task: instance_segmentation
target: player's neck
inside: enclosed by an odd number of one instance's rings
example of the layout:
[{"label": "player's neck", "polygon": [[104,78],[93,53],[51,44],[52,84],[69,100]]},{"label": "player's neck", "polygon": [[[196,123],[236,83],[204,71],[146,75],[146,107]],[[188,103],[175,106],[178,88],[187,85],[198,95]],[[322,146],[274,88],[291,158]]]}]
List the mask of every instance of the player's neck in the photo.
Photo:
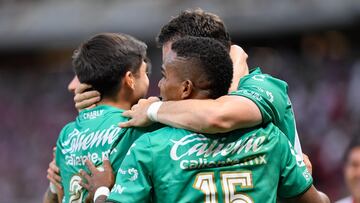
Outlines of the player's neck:
[{"label": "player's neck", "polygon": [[132,106],[131,102],[127,101],[120,100],[116,101],[115,101],[111,99],[107,99],[105,98],[103,99],[99,102],[97,103],[100,105],[107,105],[111,106],[125,110],[129,110],[131,107]]},{"label": "player's neck", "polygon": [[188,99],[209,99],[209,90],[195,90],[197,91],[193,91],[189,98],[185,98]]}]

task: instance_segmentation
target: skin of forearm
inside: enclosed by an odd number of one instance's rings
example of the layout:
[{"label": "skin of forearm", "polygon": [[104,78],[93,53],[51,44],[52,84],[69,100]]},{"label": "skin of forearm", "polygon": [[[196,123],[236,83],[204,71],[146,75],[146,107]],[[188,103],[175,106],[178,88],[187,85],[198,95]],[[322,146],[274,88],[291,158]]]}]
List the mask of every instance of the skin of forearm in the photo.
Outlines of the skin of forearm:
[{"label": "skin of forearm", "polygon": [[305,193],[299,196],[289,199],[286,201],[284,202],[299,203],[330,203],[330,201],[326,194],[323,193],[319,191],[313,186],[311,186]]},{"label": "skin of forearm", "polygon": [[188,99],[190,100],[172,101],[164,102],[160,108],[157,115],[159,122],[175,127],[203,133],[219,133],[228,132],[236,129],[250,127],[254,126],[262,122],[261,114],[257,106],[253,102],[246,98],[238,96],[224,96],[214,100],[196,100]]},{"label": "skin of forearm", "polygon": [[213,100],[196,100],[188,99],[190,100],[172,101],[168,101],[163,103],[160,108],[157,115],[158,117],[158,121],[165,124],[175,127],[204,133],[208,133],[212,131],[216,131],[216,128],[210,124],[209,117],[213,116],[213,112],[212,108],[216,108],[217,103]]},{"label": "skin of forearm", "polygon": [[103,195],[100,196],[96,199],[95,203],[105,203],[107,198],[107,196]]},{"label": "skin of forearm", "polygon": [[58,199],[57,194],[54,194],[50,192],[49,188],[48,188],[44,195],[43,199],[43,203],[58,203]]}]

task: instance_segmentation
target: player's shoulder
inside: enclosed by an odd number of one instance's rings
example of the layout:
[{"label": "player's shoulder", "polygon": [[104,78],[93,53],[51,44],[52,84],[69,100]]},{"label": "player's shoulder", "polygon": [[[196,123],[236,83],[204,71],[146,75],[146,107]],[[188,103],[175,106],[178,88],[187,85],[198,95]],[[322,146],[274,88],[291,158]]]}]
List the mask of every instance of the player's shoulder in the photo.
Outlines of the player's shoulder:
[{"label": "player's shoulder", "polygon": [[61,130],[58,137],[58,142],[60,142],[60,143],[67,139],[68,135],[77,127],[75,127],[76,125],[76,121],[72,121],[72,122],[67,123]]},{"label": "player's shoulder", "polygon": [[100,105],[91,109],[87,109],[80,111],[78,117],[77,115],[76,121],[77,123],[82,124],[88,123],[90,124],[95,123],[99,124],[100,123],[106,124],[108,122],[123,122],[129,120],[125,117],[121,115],[125,110],[109,105]]},{"label": "player's shoulder", "polygon": [[256,68],[251,70],[249,74],[243,77],[240,81],[240,86],[251,85],[255,84],[258,86],[268,86],[270,85],[276,87],[286,88],[289,86],[288,85],[285,81],[275,77],[269,74],[263,73],[259,67]]},{"label": "player's shoulder", "polygon": [[61,129],[60,133],[60,137],[62,134],[67,134],[65,133],[72,131],[75,127],[76,129],[76,121],[72,121],[68,123]]}]

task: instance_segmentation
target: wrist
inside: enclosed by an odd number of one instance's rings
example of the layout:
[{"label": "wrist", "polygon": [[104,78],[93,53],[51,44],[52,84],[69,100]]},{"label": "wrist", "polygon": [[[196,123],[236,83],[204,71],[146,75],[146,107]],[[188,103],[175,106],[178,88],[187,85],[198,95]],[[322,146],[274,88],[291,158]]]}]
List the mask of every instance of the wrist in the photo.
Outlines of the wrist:
[{"label": "wrist", "polygon": [[57,192],[56,186],[51,182],[50,181],[49,188],[49,192],[53,193],[51,194],[56,194]]},{"label": "wrist", "polygon": [[157,122],[158,120],[158,115],[157,115],[160,108],[163,102],[162,101],[158,101],[153,103],[148,107],[147,112],[147,117],[152,121]]},{"label": "wrist", "polygon": [[109,188],[105,186],[100,186],[102,187],[97,188],[94,195],[94,202],[96,202],[96,199],[100,196],[104,195],[104,196],[108,197],[110,192]]}]

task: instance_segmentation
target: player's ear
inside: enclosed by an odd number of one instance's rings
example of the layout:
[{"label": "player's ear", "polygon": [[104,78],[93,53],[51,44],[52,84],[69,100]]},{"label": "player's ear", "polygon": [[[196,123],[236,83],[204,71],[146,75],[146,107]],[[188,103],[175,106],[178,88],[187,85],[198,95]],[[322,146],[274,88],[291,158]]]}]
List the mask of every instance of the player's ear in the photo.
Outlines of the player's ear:
[{"label": "player's ear", "polygon": [[135,89],[135,79],[134,75],[131,71],[127,71],[125,74],[123,81],[123,84],[129,88],[133,90]]},{"label": "player's ear", "polygon": [[181,85],[182,87],[181,99],[187,99],[191,96],[193,89],[194,91],[194,86],[192,82],[193,81],[188,80],[184,80],[186,81],[183,81]]}]

